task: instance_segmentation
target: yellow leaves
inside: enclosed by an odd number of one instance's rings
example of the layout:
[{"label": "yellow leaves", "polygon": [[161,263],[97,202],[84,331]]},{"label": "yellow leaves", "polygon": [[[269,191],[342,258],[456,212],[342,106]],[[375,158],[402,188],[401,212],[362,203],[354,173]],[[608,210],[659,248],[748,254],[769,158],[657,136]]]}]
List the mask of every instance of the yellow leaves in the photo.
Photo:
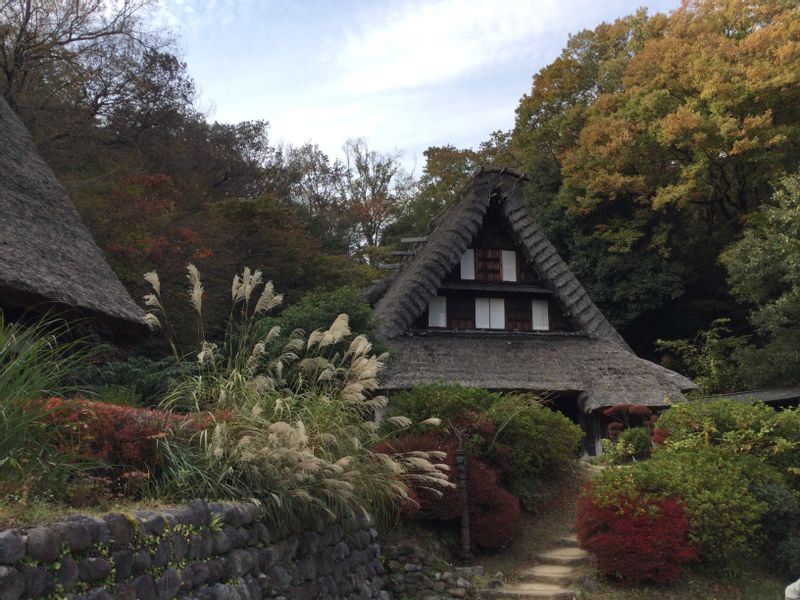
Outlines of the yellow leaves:
[{"label": "yellow leaves", "polygon": [[707,124],[706,120],[696,111],[687,106],[683,105],[674,112],[667,114],[661,121],[661,132],[660,141],[665,144],[680,144],[689,141],[693,144],[698,145],[704,144],[708,136],[703,130]]}]

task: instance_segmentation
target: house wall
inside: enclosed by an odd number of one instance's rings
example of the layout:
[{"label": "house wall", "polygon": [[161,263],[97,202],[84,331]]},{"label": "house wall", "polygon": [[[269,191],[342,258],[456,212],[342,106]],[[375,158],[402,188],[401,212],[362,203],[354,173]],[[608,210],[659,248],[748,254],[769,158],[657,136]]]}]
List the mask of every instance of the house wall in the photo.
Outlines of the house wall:
[{"label": "house wall", "polygon": [[70,517],[61,522],[35,528],[0,531],[0,600],[50,597],[99,600],[116,598],[135,600],[159,600],[172,598],[250,600],[282,597],[302,600],[343,598],[388,600],[377,533],[366,516],[333,523],[321,529],[277,536],[260,517],[258,506],[246,503],[209,503],[195,501],[184,507],[155,512]]}]

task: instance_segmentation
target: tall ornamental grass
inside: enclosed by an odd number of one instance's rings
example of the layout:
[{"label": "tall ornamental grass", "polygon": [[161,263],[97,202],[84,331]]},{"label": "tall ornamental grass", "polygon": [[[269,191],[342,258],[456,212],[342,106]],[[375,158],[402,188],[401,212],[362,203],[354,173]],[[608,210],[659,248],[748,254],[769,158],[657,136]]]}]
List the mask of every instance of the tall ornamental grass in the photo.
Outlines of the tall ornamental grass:
[{"label": "tall ornamental grass", "polygon": [[69,328],[63,321],[45,318],[29,325],[8,322],[0,310],[0,468],[18,465],[22,454],[33,455],[42,442],[40,421],[46,409],[37,400],[64,391],[66,378],[77,369],[89,363],[91,356],[83,340],[63,341],[69,339]]},{"label": "tall ornamental grass", "polygon": [[[253,499],[259,501],[275,523],[313,522],[363,509],[383,520],[397,514],[408,498],[409,484],[437,489],[450,486],[444,466],[431,463],[429,453],[417,452],[391,456],[370,450],[379,440],[373,418],[375,410],[386,405],[386,398],[373,395],[385,357],[372,355],[372,346],[363,334],[352,338],[347,315],[339,315],[328,328],[308,333],[295,329],[280,349],[272,348],[282,336],[279,327],[263,328],[263,317],[282,302],[270,282],[263,283],[261,271],[246,270],[232,279],[230,315],[223,338],[215,343],[204,338],[203,289],[197,269],[188,267],[190,305],[197,318],[196,372],[184,376],[167,394],[163,406],[174,410],[209,411],[217,420],[213,427],[201,432],[189,432],[163,441],[168,463],[157,490],[160,496]],[[160,295],[160,283],[154,272],[146,275],[154,290],[144,300],[154,310],[149,320],[170,334],[169,321]],[[396,428],[408,427],[409,420],[397,416],[391,420]],[[176,343],[170,342],[174,352],[179,353]]]}]

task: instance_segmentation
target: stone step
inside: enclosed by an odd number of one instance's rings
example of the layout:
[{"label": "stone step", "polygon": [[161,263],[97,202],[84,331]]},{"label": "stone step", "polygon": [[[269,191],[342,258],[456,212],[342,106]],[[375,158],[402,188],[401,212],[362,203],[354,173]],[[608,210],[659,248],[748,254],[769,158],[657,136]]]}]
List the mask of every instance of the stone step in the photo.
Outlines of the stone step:
[{"label": "stone step", "polygon": [[495,598],[500,599],[504,598],[519,599],[556,600],[572,600],[577,598],[577,591],[557,585],[537,582],[522,582],[518,583],[514,583],[495,589],[479,590],[480,598]]},{"label": "stone step", "polygon": [[522,571],[518,573],[519,579],[525,581],[539,581],[545,583],[564,585],[574,582],[577,576],[572,567],[568,566],[548,564],[540,564]]},{"label": "stone step", "polygon": [[574,534],[567,535],[559,538],[559,542],[562,546],[573,547],[579,547],[577,536],[573,533]]},{"label": "stone step", "polygon": [[560,565],[568,566],[584,564],[589,560],[590,554],[580,548],[572,547],[565,547],[552,550],[539,554],[536,557],[539,562],[543,564]]}]

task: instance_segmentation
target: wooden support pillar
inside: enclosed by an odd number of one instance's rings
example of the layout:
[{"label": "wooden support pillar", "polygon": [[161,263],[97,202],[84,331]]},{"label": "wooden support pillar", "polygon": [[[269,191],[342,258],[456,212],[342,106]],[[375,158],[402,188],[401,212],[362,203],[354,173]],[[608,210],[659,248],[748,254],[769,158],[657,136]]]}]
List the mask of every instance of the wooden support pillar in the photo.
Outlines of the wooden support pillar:
[{"label": "wooden support pillar", "polygon": [[455,455],[455,461],[457,473],[457,478],[462,506],[461,525],[461,546],[460,557],[463,564],[468,566],[472,563],[473,557],[471,550],[470,519],[469,510],[468,481],[468,461],[462,435],[457,435],[458,441],[458,445]]}]

